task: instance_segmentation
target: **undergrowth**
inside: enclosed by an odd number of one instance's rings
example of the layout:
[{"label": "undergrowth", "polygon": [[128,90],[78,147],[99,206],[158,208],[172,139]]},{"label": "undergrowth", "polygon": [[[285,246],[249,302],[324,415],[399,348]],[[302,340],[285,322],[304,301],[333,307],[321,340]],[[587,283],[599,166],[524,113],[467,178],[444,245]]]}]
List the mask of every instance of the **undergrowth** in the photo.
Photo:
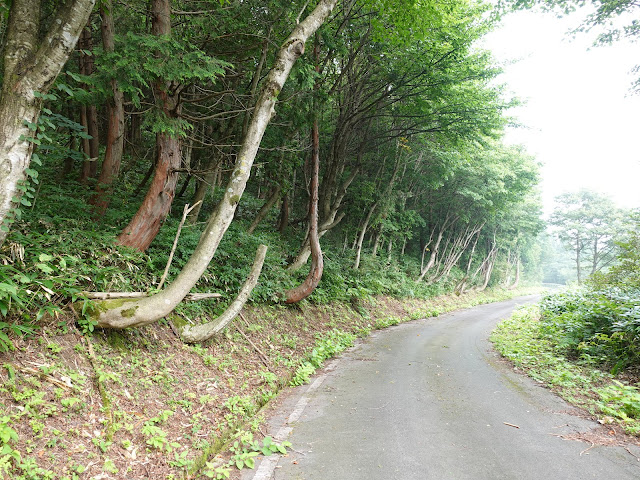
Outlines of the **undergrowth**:
[{"label": "undergrowth", "polygon": [[501,323],[492,333],[491,340],[499,353],[513,362],[517,369],[521,369],[534,379],[550,387],[568,401],[587,410],[600,417],[603,422],[618,422],[629,434],[640,435],[640,393],[637,386],[616,379],[610,372],[596,368],[591,357],[582,358],[574,356],[567,357],[567,337],[557,331],[558,323],[554,324],[556,328],[549,328],[549,321],[541,317],[541,308],[544,313],[551,300],[546,299],[541,306],[527,306],[516,311],[511,318]]}]

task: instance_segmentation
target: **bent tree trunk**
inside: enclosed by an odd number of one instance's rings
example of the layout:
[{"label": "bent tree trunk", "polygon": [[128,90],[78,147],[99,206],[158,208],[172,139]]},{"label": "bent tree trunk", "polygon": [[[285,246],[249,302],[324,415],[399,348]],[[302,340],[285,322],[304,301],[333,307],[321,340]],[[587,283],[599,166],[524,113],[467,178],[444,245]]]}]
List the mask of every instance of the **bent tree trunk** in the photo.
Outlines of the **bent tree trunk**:
[{"label": "bent tree trunk", "polygon": [[223,236],[232,220],[238,203],[245,189],[258,148],[265,130],[273,114],[277,96],[285,82],[295,61],[304,51],[305,42],[322,24],[336,5],[337,0],[321,0],[311,14],[303,21],[298,24],[279,51],[273,68],[269,73],[262,87],[248,130],[238,154],[236,164],[222,199],[210,217],[192,256],[171,285],[161,292],[148,298],[132,301],[107,301],[98,303],[91,312],[92,318],[101,327],[119,329],[150,324],[166,316],[177,306],[196,283],[209,265]]},{"label": "bent tree trunk", "polygon": [[278,185],[274,187],[272,192],[261,208],[253,221],[247,231],[248,234],[252,234],[258,226],[264,219],[268,213],[278,200],[280,198],[282,190],[282,185]]},{"label": "bent tree trunk", "polygon": [[313,121],[312,134],[312,175],[310,189],[309,216],[309,236],[312,259],[311,267],[308,275],[304,282],[295,288],[288,290],[285,294],[285,303],[296,303],[306,298],[313,292],[320,282],[323,272],[323,256],[319,242],[318,227],[318,194],[319,172],[319,135],[317,118]]},{"label": "bent tree trunk", "polygon": [[238,296],[226,310],[217,318],[214,321],[199,325],[191,326],[183,326],[180,330],[180,335],[183,341],[190,343],[202,342],[210,338],[220,331],[225,327],[239,314],[249,297],[258,280],[265,258],[267,250],[267,245],[260,245],[257,251],[253,266],[249,275]]},{"label": "bent tree trunk", "polygon": [[0,246],[5,241],[12,219],[11,213],[25,190],[24,183],[28,175],[33,176],[34,172],[28,170],[33,150],[32,139],[42,104],[42,95],[47,92],[69,57],[90,14],[95,0],[71,0],[58,10],[49,30],[40,41],[38,37],[41,14],[40,0],[14,0],[10,6],[4,49],[4,67],[0,103],[0,227]]}]

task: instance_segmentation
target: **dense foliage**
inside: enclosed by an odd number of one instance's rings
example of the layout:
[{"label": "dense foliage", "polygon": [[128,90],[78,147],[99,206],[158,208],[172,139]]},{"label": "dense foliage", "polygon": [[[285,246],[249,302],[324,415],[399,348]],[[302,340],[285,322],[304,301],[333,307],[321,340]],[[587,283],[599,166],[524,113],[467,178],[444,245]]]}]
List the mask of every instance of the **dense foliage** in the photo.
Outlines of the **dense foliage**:
[{"label": "dense foliage", "polygon": [[579,291],[569,292],[548,297],[541,303],[541,330],[556,340],[559,351],[571,357],[608,368],[615,372],[630,366],[637,366],[640,360],[640,289],[623,290],[615,286],[608,289],[586,288]]},{"label": "dense foliage", "polygon": [[[277,103],[242,198],[233,198],[238,207],[213,260],[193,290],[222,293],[225,302],[180,303],[176,312],[192,320],[204,320],[220,312],[237,293],[249,271],[254,252],[261,242],[270,247],[263,271],[251,301],[274,302],[304,278],[309,249],[310,127],[318,125],[320,158],[318,228],[324,254],[324,275],[312,301],[349,300],[371,295],[426,296],[455,289],[459,293],[492,285],[517,286],[521,279],[538,276],[534,239],[541,229],[537,163],[520,148],[501,144],[502,128],[510,121],[505,112],[514,103],[495,81],[499,71],[488,52],[479,49],[476,42],[494,26],[483,2],[388,2],[353,0],[340,2],[298,60],[281,91],[273,92]],[[306,2],[192,2],[153,0],[148,11],[146,3],[98,5],[85,27],[78,43],[50,91],[36,94],[44,107],[37,121],[29,125],[33,154],[12,209],[1,224],[7,238],[0,246],[0,314],[7,325],[31,324],[59,314],[68,304],[85,330],[93,328],[86,291],[156,293],[186,203],[194,206],[180,235],[166,284],[171,285],[193,254],[208,216],[212,218],[234,178],[231,174],[253,118],[254,110],[283,40],[313,6]],[[15,41],[3,43],[4,54],[10,55]]]},{"label": "dense foliage", "polygon": [[639,230],[636,218],[634,229],[628,232],[624,241],[619,242],[618,262],[606,273],[599,273],[592,276],[583,288],[549,296],[541,304],[541,331],[553,340],[559,352],[573,358],[606,368],[615,372],[629,368],[636,369],[640,362],[640,284],[638,280],[640,271],[638,243]]}]

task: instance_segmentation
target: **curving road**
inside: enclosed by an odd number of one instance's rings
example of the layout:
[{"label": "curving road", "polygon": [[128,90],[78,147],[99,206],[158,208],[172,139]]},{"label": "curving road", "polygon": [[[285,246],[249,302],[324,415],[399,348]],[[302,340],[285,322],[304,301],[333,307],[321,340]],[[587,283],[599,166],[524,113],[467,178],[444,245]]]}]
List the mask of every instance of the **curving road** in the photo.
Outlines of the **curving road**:
[{"label": "curving road", "polygon": [[487,337],[498,321],[508,316],[515,306],[538,298],[524,297],[519,299],[484,306],[405,324],[376,333],[333,363],[309,385],[293,389],[283,396],[269,423],[270,434],[290,441],[296,451],[285,457],[271,457],[263,461],[256,471],[243,473],[243,479],[357,480],[532,479],[616,479],[640,479],[640,448],[607,447],[566,439],[574,435],[600,434],[604,427],[586,418],[552,393],[525,377],[515,374],[492,351]]}]

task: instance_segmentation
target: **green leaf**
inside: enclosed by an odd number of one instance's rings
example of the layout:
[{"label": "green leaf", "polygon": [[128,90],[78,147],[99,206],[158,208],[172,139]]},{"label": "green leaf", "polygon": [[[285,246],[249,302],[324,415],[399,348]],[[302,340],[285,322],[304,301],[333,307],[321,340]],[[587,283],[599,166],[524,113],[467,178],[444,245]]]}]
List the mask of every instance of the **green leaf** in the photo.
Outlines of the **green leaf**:
[{"label": "green leaf", "polygon": [[17,294],[17,289],[15,285],[13,285],[5,283],[0,283],[0,291],[2,291],[15,295]]},{"label": "green leaf", "polygon": [[54,271],[51,267],[46,264],[42,263],[39,263],[35,265],[38,268],[46,274],[50,274],[54,272]]},{"label": "green leaf", "polygon": [[39,256],[39,261],[42,262],[47,262],[53,260],[54,257],[50,255],[45,253],[41,253]]}]

